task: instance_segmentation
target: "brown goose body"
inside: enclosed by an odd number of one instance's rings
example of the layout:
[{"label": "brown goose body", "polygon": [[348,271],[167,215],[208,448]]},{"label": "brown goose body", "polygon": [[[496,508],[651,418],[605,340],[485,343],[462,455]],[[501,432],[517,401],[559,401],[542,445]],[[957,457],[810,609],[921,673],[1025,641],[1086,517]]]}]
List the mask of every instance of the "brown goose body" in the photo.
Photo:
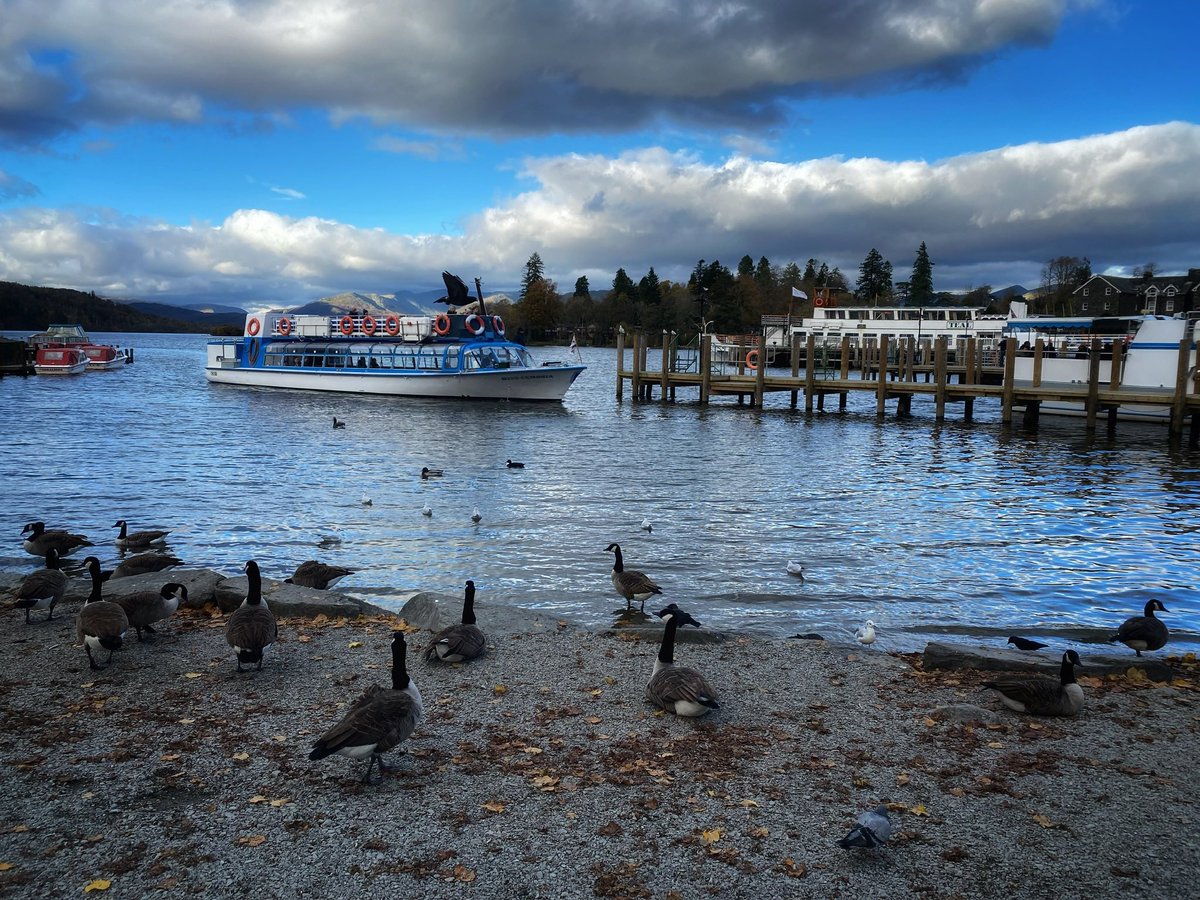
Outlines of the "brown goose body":
[{"label": "brown goose body", "polygon": [[23,547],[27,552],[43,558],[48,550],[53,549],[61,556],[66,556],[79,547],[94,545],[84,535],[72,533],[61,529],[46,530],[44,522],[36,521],[27,524],[22,530],[22,535],[28,534],[23,543]]},{"label": "brown goose body", "polygon": [[261,575],[256,562],[250,559],[244,567],[248,577],[248,595],[241,605],[230,614],[225,631],[227,643],[235,650],[238,673],[244,672],[243,665],[256,665],[257,670],[261,671],[264,651],[275,642],[277,635],[277,624],[274,616],[261,598]]},{"label": "brown goose body", "polygon": [[681,625],[700,627],[700,623],[671,603],[666,609],[656,614],[666,620],[663,641],[650,678],[645,690],[646,699],[667,711],[683,716],[692,717],[702,716],[719,707],[716,693],[702,675],[696,670],[674,665],[673,653],[676,633]]},{"label": "brown goose body", "polygon": [[130,626],[134,627],[139,641],[143,639],[142,630],[154,633],[154,623],[167,619],[175,613],[182,602],[186,602],[188,594],[186,586],[176,583],[167,583],[158,591],[145,591],[118,598],[114,601],[125,611]]},{"label": "brown goose body", "polygon": [[172,555],[153,552],[148,552],[129,557],[117,565],[112,574],[113,578],[121,578],[153,573],[164,569],[182,565],[183,561]]},{"label": "brown goose body", "polygon": [[115,541],[117,547],[121,549],[143,549],[157,542],[161,541],[170,534],[170,530],[146,530],[134,532],[129,532],[126,520],[117,520],[113,527],[121,529]]},{"label": "brown goose body", "polygon": [[1122,643],[1134,650],[1139,657],[1143,651],[1154,651],[1162,648],[1169,641],[1169,632],[1166,625],[1154,615],[1155,611],[1167,612],[1165,606],[1158,599],[1153,599],[1144,606],[1144,616],[1134,617],[1126,620],[1109,640]]},{"label": "brown goose body", "polygon": [[411,736],[423,716],[423,705],[420,692],[407,673],[406,662],[406,647],[403,632],[395,632],[392,641],[392,689],[374,686],[367,690],[351,707],[347,714],[315,743],[309,759],[316,760],[332,755],[341,755],[351,759],[369,759],[363,781],[370,784],[372,768],[377,765],[381,772],[393,771],[382,759],[382,754],[394,748]]},{"label": "brown goose body", "polygon": [[109,651],[105,666],[111,663],[113,652],[121,647],[129,624],[125,612],[117,603],[101,600],[103,579],[98,559],[92,555],[84,559],[92,578],[92,592],[77,616],[76,639],[83,644],[91,669],[97,670],[103,668],[96,663],[93,652],[103,649]]},{"label": "brown goose body", "polygon": [[25,622],[29,623],[31,610],[48,609],[47,621],[52,620],[54,608],[64,595],[70,583],[69,577],[58,568],[59,564],[57,551],[52,548],[45,553],[45,567],[34,571],[25,577],[17,588],[13,608],[25,610]]},{"label": "brown goose body", "polygon": [[467,580],[465,588],[464,604],[461,623],[447,627],[434,635],[424,654],[427,661],[440,660],[446,662],[459,662],[477,658],[484,652],[486,645],[486,638],[483,632],[477,627],[474,609],[475,586],[473,580]]},{"label": "brown goose body", "polygon": [[663,593],[661,588],[643,572],[624,569],[623,556],[619,544],[613,543],[606,548],[606,552],[613,552],[615,555],[611,578],[614,589],[627,601],[627,608],[631,608],[631,603],[636,600],[640,603],[643,611],[645,601],[654,595]]},{"label": "brown goose body", "polygon": [[1068,650],[1063,655],[1059,680],[1039,676],[1025,679],[1000,679],[983,683],[983,687],[997,691],[1004,705],[1017,712],[1046,716],[1074,716],[1080,711],[1084,703],[1084,695],[1075,678],[1074,669],[1081,662],[1075,650]]},{"label": "brown goose body", "polygon": [[292,576],[284,581],[299,586],[325,590],[342,578],[348,575],[354,574],[353,570],[344,567],[328,565],[315,560],[307,560],[299,565]]}]

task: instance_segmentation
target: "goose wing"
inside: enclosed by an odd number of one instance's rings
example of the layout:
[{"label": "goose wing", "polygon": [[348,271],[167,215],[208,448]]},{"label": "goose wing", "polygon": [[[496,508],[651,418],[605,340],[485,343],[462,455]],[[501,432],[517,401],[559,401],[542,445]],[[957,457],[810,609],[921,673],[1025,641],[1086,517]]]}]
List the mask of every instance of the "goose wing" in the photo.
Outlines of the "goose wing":
[{"label": "goose wing", "polygon": [[[1148,649],[1157,649],[1165,644],[1169,632],[1165,624],[1155,617],[1139,616],[1128,619],[1122,624],[1115,635],[1114,640],[1124,643],[1132,641],[1145,642]],[[1157,640],[1161,642],[1153,646]]]},{"label": "goose wing", "polygon": [[40,569],[26,576],[18,588],[16,595],[18,605],[22,605],[21,601],[33,601],[53,597],[60,600],[69,585],[69,577],[64,573],[55,569]]},{"label": "goose wing", "polygon": [[126,614],[120,606],[110,601],[94,601],[86,603],[81,609],[77,619],[77,639],[81,642],[88,636],[101,638],[122,636],[128,630],[129,624]]},{"label": "goose wing", "polygon": [[646,691],[647,699],[664,708],[673,708],[678,701],[689,702],[716,708],[716,693],[698,671],[682,667],[668,666],[655,673],[647,684]]},{"label": "goose wing", "polygon": [[155,572],[170,567],[182,565],[183,561],[171,555],[151,552],[132,556],[118,564],[113,573],[113,577],[120,578]]},{"label": "goose wing", "polygon": [[403,691],[378,689],[366,693],[341,720],[315,743],[310,759],[319,759],[347,748],[371,747],[373,752],[386,752],[406,739],[415,729],[419,716],[419,706],[411,695]]},{"label": "goose wing", "polygon": [[273,644],[277,636],[277,624],[274,616],[267,607],[260,605],[239,607],[230,615],[226,628],[226,640],[231,646],[246,649],[261,649]]},{"label": "goose wing", "polygon": [[985,682],[983,686],[996,691],[1005,698],[1023,707],[1025,712],[1042,713],[1055,711],[1064,705],[1065,695],[1061,681],[1039,677],[1026,679],[1001,679]]},{"label": "goose wing", "polygon": [[[127,534],[123,542],[125,546],[144,546],[164,538],[171,533],[169,530],[144,530]],[[123,543],[119,539],[117,543]]]},{"label": "goose wing", "polygon": [[614,572],[612,576],[614,586],[620,594],[628,599],[642,595],[661,594],[661,588],[643,572],[632,570],[625,570],[621,572]]},{"label": "goose wing", "polygon": [[[435,634],[424,652],[425,660],[432,660],[439,657],[453,661],[474,659],[482,654],[486,645],[486,637],[476,625],[459,624],[448,627]],[[444,649],[439,653],[439,647]]]}]

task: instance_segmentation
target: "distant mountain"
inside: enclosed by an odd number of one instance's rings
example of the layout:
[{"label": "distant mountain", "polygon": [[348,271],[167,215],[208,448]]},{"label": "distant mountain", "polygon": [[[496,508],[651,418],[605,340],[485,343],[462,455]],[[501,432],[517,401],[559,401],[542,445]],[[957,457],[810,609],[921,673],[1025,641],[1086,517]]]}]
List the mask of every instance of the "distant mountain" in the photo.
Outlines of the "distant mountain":
[{"label": "distant mountain", "polygon": [[[245,324],[246,311],[235,307],[207,307],[199,309],[183,306],[174,306],[158,303],[136,301],[126,304],[130,307],[150,316],[192,323],[200,326],[206,331],[217,326],[236,326],[240,329]],[[216,309],[223,310],[218,313]]]},{"label": "distant mountain", "polygon": [[184,308],[199,312],[213,314],[235,314],[239,316],[244,316],[248,313],[242,307],[209,303],[185,303],[178,305]]},{"label": "distant mountain", "polygon": [[1011,286],[992,292],[989,296],[994,300],[1004,300],[1015,296],[1020,297],[1026,293],[1027,289],[1019,285],[1011,285]]},{"label": "distant mountain", "polygon": [[[147,332],[208,332],[208,325],[145,312],[131,305],[76,290],[32,286],[0,281],[0,330],[40,332],[50,324],[80,324],[90,331]],[[175,307],[162,307],[175,316]]]}]

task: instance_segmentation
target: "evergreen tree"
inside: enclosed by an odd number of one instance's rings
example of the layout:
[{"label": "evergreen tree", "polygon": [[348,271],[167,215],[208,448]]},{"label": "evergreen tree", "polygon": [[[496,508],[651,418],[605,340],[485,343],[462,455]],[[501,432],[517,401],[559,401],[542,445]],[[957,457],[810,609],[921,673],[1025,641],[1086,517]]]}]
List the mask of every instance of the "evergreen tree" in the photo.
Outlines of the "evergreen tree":
[{"label": "evergreen tree", "polygon": [[930,260],[927,250],[926,243],[922,241],[916,255],[909,284],[908,301],[910,305],[922,306],[931,304],[934,296],[932,270],[933,264]]},{"label": "evergreen tree", "polygon": [[777,278],[776,273],[766,257],[764,256],[759,260],[755,270],[754,278],[764,296],[769,296],[775,292],[777,285]]},{"label": "evergreen tree", "polygon": [[623,268],[619,268],[616,273],[613,280],[611,289],[614,296],[623,296],[631,300],[637,296],[636,288],[632,280]]},{"label": "evergreen tree", "polygon": [[590,299],[590,289],[588,279],[586,275],[579,277],[576,282],[573,296]]},{"label": "evergreen tree", "polygon": [[892,265],[884,259],[877,249],[872,248],[859,268],[860,276],[856,284],[856,290],[861,299],[876,303],[880,300],[890,297],[892,289]]},{"label": "evergreen tree", "polygon": [[803,273],[803,281],[812,284],[816,283],[817,277],[816,264],[816,260],[812,258],[809,258],[805,269]]},{"label": "evergreen tree", "polygon": [[821,262],[820,266],[814,277],[813,282],[816,286],[827,286],[829,278],[830,271],[827,264],[825,262]]},{"label": "evergreen tree", "polygon": [[745,254],[739,262],[737,273],[739,278],[751,278],[754,273],[754,263],[749,254]]},{"label": "evergreen tree", "polygon": [[780,284],[790,292],[791,287],[801,287],[804,282],[811,284],[815,276],[812,271],[811,260],[809,266],[802,275],[797,264],[793,261],[788,263],[783,270],[780,277]]},{"label": "evergreen tree", "polygon": [[544,276],[544,266],[539,254],[535,251],[527,261],[520,291],[519,298],[523,300],[532,287],[543,280]]},{"label": "evergreen tree", "polygon": [[651,306],[658,306],[662,300],[660,281],[653,267],[651,267],[646,275],[640,281],[638,287],[638,296],[641,302]]}]

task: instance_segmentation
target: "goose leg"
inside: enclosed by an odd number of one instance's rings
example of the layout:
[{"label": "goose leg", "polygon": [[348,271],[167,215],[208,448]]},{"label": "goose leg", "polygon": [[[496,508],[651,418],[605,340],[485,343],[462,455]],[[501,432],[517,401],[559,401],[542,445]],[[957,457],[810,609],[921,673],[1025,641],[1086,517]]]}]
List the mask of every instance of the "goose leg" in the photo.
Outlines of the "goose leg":
[{"label": "goose leg", "polygon": [[157,633],[153,626],[151,624],[147,624],[147,625],[143,627],[146,632],[153,634]]},{"label": "goose leg", "polygon": [[25,611],[25,623],[30,625],[30,608],[26,606]]},{"label": "goose leg", "polygon": [[85,648],[89,661],[90,669],[98,671],[103,668],[96,663],[94,659],[89,645],[85,643]]},{"label": "goose leg", "polygon": [[385,762],[382,755],[376,754],[378,757],[378,766],[381,773],[394,773],[400,771],[402,767],[399,765],[392,765]]},{"label": "goose leg", "polygon": [[[51,621],[53,618],[53,613],[54,605],[52,604],[49,609],[47,619],[47,621]],[[27,615],[28,617],[28,610]]]},{"label": "goose leg", "polygon": [[372,753],[368,759],[368,766],[361,781],[365,784],[370,784],[377,783],[372,781],[371,776],[372,769],[377,762],[381,762],[380,755],[376,753]]}]

